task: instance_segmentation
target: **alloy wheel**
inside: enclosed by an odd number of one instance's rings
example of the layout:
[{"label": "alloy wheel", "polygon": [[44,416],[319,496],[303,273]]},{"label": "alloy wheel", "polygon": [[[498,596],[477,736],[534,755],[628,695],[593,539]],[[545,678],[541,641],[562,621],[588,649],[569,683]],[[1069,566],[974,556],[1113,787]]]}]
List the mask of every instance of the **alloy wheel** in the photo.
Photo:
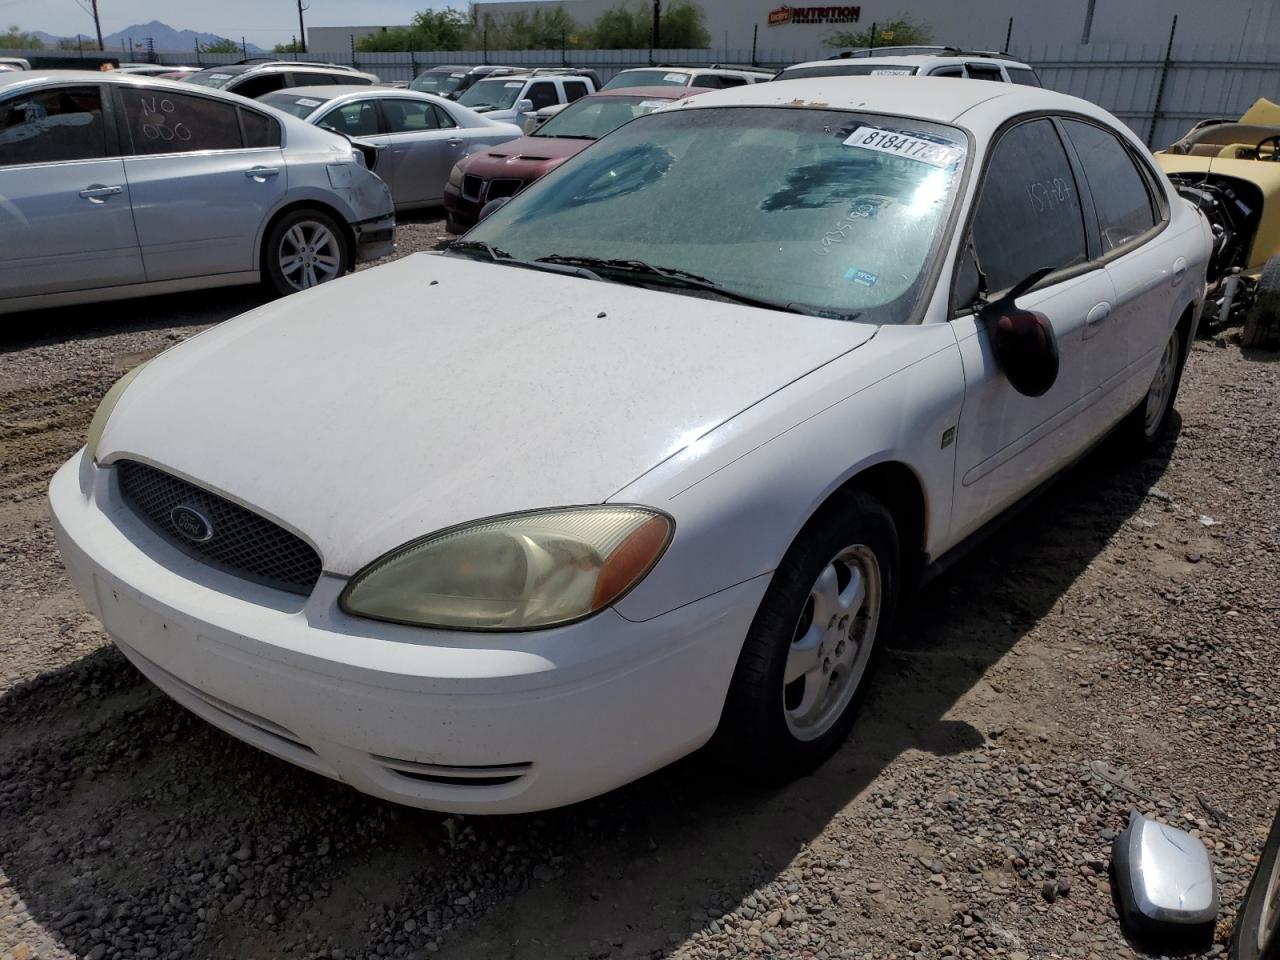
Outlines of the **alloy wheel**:
[{"label": "alloy wheel", "polygon": [[310,220],[302,220],[290,227],[281,238],[278,254],[279,268],[287,283],[296,290],[306,289],[335,278],[340,274],[342,267],[342,247],[339,239],[329,227],[322,223]]},{"label": "alloy wheel", "polygon": [[1178,337],[1174,335],[1167,343],[1158,368],[1147,395],[1145,409],[1144,428],[1147,438],[1154,437],[1162,422],[1171,397],[1176,374]]}]

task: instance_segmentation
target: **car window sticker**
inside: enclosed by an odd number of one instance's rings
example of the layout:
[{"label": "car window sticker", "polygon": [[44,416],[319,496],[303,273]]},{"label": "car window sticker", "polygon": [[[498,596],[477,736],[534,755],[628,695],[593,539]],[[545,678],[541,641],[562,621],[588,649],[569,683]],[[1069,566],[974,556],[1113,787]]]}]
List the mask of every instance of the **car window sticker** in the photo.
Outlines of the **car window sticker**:
[{"label": "car window sticker", "polygon": [[663,78],[663,82],[684,83],[688,77],[686,74],[678,73],[666,73]]},{"label": "car window sticker", "polygon": [[296,101],[297,105],[309,107],[319,107],[324,101],[307,98],[298,98]]},{"label": "car window sticker", "polygon": [[871,126],[862,126],[842,142],[846,145],[921,162],[940,168],[950,167],[963,157],[966,151],[963,145],[944,138],[920,133],[910,133]]}]

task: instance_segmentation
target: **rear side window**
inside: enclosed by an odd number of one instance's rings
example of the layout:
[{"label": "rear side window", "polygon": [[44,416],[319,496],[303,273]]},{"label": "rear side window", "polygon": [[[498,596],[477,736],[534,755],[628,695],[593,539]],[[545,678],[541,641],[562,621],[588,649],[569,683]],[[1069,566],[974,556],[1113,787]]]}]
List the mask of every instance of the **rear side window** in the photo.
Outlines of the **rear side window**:
[{"label": "rear side window", "polygon": [[708,89],[719,89],[723,88],[722,78],[716,75],[707,74],[694,77],[690,85]]},{"label": "rear side window", "polygon": [[1041,84],[1036,73],[1032,69],[1016,67],[1005,67],[1011,81],[1016,84],[1040,87]]},{"label": "rear side window", "polygon": [[329,75],[329,81],[334,84],[339,85],[372,85],[372,81],[366,77],[351,72],[351,74],[333,75]]},{"label": "rear side window", "polygon": [[279,123],[275,120],[255,111],[242,108],[238,108],[240,113],[244,146],[250,148],[258,148],[277,147],[281,145],[281,131]]},{"label": "rear side window", "polygon": [[96,159],[106,156],[105,127],[99,86],[67,87],[21,94],[0,103],[0,166]]},{"label": "rear side window", "polygon": [[1004,82],[1004,77],[999,67],[992,64],[972,63],[967,63],[966,68],[970,78],[1000,82]]},{"label": "rear side window", "polygon": [[266,73],[248,77],[241,81],[228,86],[228,90],[251,99],[255,99],[267,93],[282,89],[286,86],[286,75],[282,73]]},{"label": "rear side window", "polygon": [[1093,197],[1105,252],[1131,240],[1153,228],[1157,220],[1146,182],[1130,154],[1115,135],[1095,125],[1075,120],[1064,120],[1063,124],[1078,154]]},{"label": "rear side window", "polygon": [[124,106],[124,119],[132,145],[132,155],[151,155],[197,151],[241,149],[242,141],[238,110],[234,104],[200,97],[174,93],[168,90],[121,87],[119,93]]},{"label": "rear side window", "polygon": [[586,83],[582,81],[572,80],[564,80],[563,85],[567,102],[572,103],[588,94],[588,89]]},{"label": "rear side window", "polygon": [[930,75],[936,77],[961,78],[965,78],[964,69],[959,66],[952,66],[937,69]]},{"label": "rear side window", "polygon": [[1086,261],[1087,255],[1083,215],[1077,187],[1062,143],[1051,121],[1042,119],[1022,123],[1008,130],[996,144],[986,170],[974,218],[972,235],[978,264],[986,279],[986,291],[993,294],[1003,291],[1044,266],[1061,269]]},{"label": "rear side window", "polygon": [[554,82],[546,81],[532,83],[525,94],[525,98],[532,101],[533,109],[536,110],[559,103],[559,99]]},{"label": "rear side window", "polygon": [[721,75],[719,78],[721,87],[727,88],[746,84],[746,80],[741,77],[733,75]]}]

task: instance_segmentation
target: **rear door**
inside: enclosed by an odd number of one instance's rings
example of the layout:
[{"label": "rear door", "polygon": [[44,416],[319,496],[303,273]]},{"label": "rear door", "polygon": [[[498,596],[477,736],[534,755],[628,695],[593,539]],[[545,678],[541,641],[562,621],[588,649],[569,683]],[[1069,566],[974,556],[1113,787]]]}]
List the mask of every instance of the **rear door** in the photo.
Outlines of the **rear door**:
[{"label": "rear door", "polygon": [[244,272],[257,269],[254,243],[267,216],[285,194],[287,177],[278,122],[264,113],[220,99],[153,88],[117,87],[122,149],[126,154],[125,171],[133,198],[134,217],[148,281]]},{"label": "rear door", "polygon": [[[999,135],[984,170],[968,235],[966,253],[956,271],[954,331],[959,342],[965,377],[965,399],[956,437],[957,452],[952,535],[957,542],[1071,461],[1101,432],[1090,410],[1097,398],[1099,375],[1084,335],[1090,315],[1108,308],[1113,295],[1110,278],[1095,255],[1096,238],[1087,227],[1079,187],[1064,144],[1051,120],[1039,117],[1014,124]],[[1055,270],[1017,304],[1046,314],[1054,328],[1061,362],[1057,381],[1043,396],[1029,397],[1015,391],[995,361],[986,326],[971,306],[980,286],[973,264],[985,279],[986,297],[994,298],[1044,266]]]},{"label": "rear door", "polygon": [[93,82],[45,87],[12,94],[0,100],[0,299],[112,286],[141,282],[144,274],[123,160],[117,155],[115,133],[110,123],[111,103],[102,85]]}]

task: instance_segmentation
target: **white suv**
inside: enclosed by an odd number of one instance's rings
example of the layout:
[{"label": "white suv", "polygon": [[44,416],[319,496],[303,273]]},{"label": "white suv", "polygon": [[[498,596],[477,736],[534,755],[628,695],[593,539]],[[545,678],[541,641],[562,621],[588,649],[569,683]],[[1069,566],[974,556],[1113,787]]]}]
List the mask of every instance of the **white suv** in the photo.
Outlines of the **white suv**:
[{"label": "white suv", "polygon": [[[800,79],[833,76],[874,75],[878,76],[899,75],[933,76],[978,79],[1021,84],[1039,87],[1041,83],[1034,69],[1006,54],[989,51],[965,51],[949,47],[928,48],[916,47],[884,47],[846,51],[829,59],[802,63],[788,67],[775,76],[776,80]],[[922,50],[926,53],[898,53]]]},{"label": "white suv", "polygon": [[223,90],[253,99],[278,90],[292,87],[322,85],[374,85],[380,82],[377,76],[345,65],[289,61],[267,61],[214,66],[197,72],[183,78],[184,82]]},{"label": "white suv", "polygon": [[706,68],[659,65],[655,67],[634,68],[621,71],[606,83],[602,89],[612,89],[651,86],[686,86],[713,89],[719,89],[773,80],[773,71],[745,67],[733,68],[716,65]]},{"label": "white suv", "polygon": [[571,103],[596,91],[596,85],[591,75],[574,73],[554,74],[538,74],[531,73],[487,78],[476,82],[459,97],[458,103],[484,115],[487,119],[520,123],[527,117],[544,108]]}]

